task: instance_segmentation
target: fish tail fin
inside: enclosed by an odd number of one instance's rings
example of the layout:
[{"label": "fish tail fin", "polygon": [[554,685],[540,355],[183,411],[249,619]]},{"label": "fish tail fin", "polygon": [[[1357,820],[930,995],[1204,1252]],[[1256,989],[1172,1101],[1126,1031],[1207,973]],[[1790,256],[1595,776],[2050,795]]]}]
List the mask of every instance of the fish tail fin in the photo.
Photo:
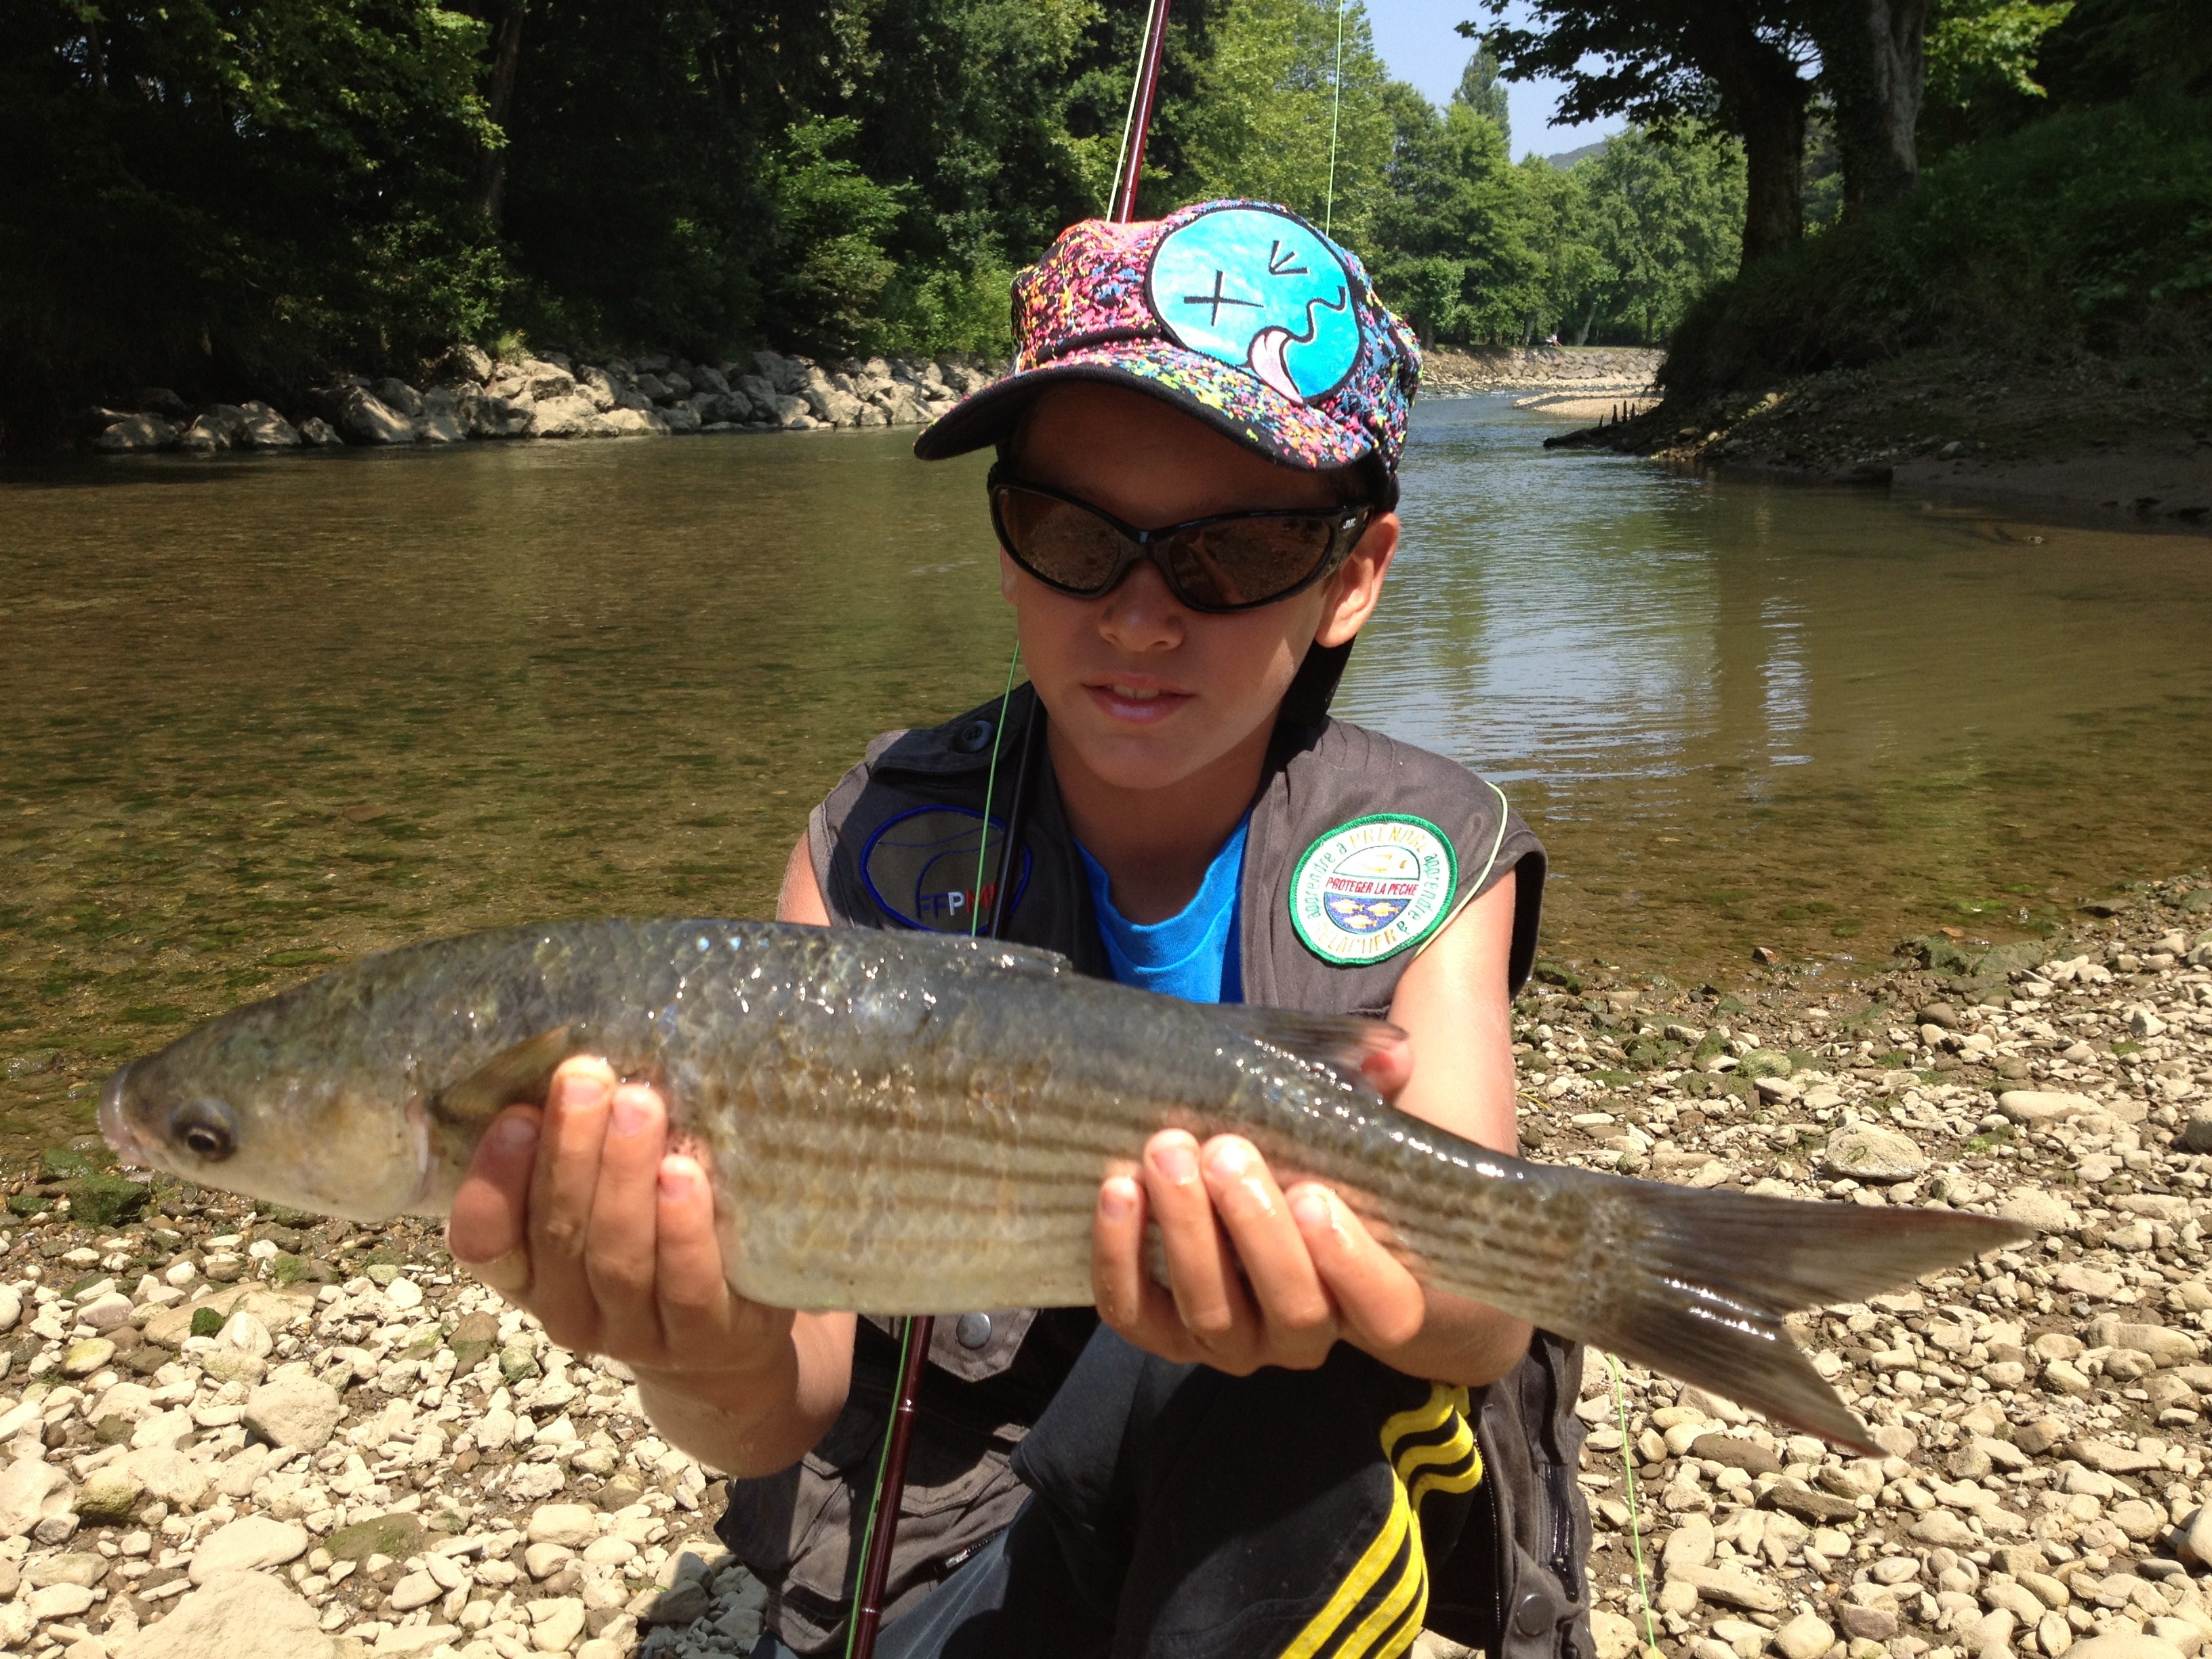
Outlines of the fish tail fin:
[{"label": "fish tail fin", "polygon": [[1783,1322],[1789,1312],[1863,1298],[2029,1237],[2033,1230],[1999,1218],[1944,1210],[1815,1203],[1649,1182],[1608,1180],[1596,1203],[1614,1213],[1602,1260],[1588,1261],[1576,1328],[1564,1333],[1683,1379],[1796,1428],[1876,1455],[1865,1427],[1799,1350]]}]

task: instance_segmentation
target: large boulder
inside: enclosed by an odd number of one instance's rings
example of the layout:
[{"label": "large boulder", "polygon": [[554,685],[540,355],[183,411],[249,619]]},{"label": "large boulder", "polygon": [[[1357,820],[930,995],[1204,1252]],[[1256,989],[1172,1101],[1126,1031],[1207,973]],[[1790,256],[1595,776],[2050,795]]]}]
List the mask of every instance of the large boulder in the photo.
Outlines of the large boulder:
[{"label": "large boulder", "polygon": [[827,425],[851,426],[859,424],[862,404],[860,399],[830,385],[817,383],[807,386],[799,394],[819,421]]},{"label": "large boulder", "polygon": [[275,1577],[248,1571],[218,1575],[181,1598],[164,1618],[141,1629],[114,1651],[114,1659],[333,1659],[337,1644],[321,1632],[318,1613],[302,1596]]},{"label": "large boulder", "polygon": [[333,423],[349,441],[365,444],[386,446],[413,443],[417,434],[413,420],[389,405],[368,390],[357,385],[344,385],[331,389],[324,398]]},{"label": "large boulder", "polygon": [[531,436],[533,424],[533,409],[527,398],[514,398],[494,392],[465,389],[456,398],[456,416],[470,437],[478,439],[503,439]]},{"label": "large boulder", "polygon": [[726,393],[732,390],[731,384],[722,371],[710,365],[701,365],[694,368],[690,377],[696,390],[702,390],[720,393]]},{"label": "large boulder", "polygon": [[607,431],[598,411],[587,399],[572,391],[566,396],[540,398],[532,405],[531,435],[541,438],[576,438],[602,435]]},{"label": "large boulder", "polygon": [[416,423],[420,441],[441,444],[466,441],[468,431],[459,416],[456,396],[452,388],[436,387],[423,395],[422,413]]},{"label": "large boulder", "polygon": [[311,416],[301,422],[298,429],[300,440],[304,446],[313,447],[337,447],[343,446],[344,439],[327,421],[319,416]]},{"label": "large boulder", "polygon": [[301,433],[266,402],[254,399],[239,407],[242,419],[240,433],[234,441],[242,447],[267,449],[296,447],[301,444]]},{"label": "large boulder", "polygon": [[94,441],[96,447],[114,453],[133,453],[163,450],[175,445],[180,434],[178,426],[164,417],[150,414],[135,414],[108,425]]},{"label": "large boulder", "polygon": [[378,399],[399,414],[411,419],[419,417],[423,412],[422,394],[415,388],[394,376],[385,376],[370,382],[368,388]]},{"label": "large boulder", "polygon": [[577,372],[575,377],[580,391],[598,411],[604,412],[620,406],[620,389],[605,369],[586,366]]},{"label": "large boulder", "polygon": [[656,412],[629,408],[618,408],[599,416],[608,435],[666,435],[671,429],[666,421]]},{"label": "large boulder", "polygon": [[699,433],[703,423],[696,409],[689,402],[671,403],[658,411],[668,431],[678,435]]}]

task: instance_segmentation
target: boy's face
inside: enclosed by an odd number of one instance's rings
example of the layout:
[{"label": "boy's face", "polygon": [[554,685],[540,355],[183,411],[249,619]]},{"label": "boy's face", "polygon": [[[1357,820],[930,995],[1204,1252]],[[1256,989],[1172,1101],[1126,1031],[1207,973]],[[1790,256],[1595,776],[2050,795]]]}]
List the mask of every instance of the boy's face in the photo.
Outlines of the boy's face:
[{"label": "boy's face", "polygon": [[[1002,592],[1016,610],[1024,661],[1052,718],[1054,738],[1102,781],[1121,789],[1161,789],[1177,784],[1269,734],[1277,709],[1310,646],[1348,641],[1373,610],[1397,535],[1395,515],[1380,514],[1335,575],[1274,604],[1227,615],[1194,612],[1177,601],[1152,563],[1140,560],[1115,590],[1098,599],[1072,598],[1043,585],[1001,553]],[[1158,527],[1218,514],[1262,508],[1330,509],[1348,499],[1343,477],[1279,467],[1153,398],[1123,387],[1079,382],[1044,392],[1030,412],[1014,469],[1021,478],[1076,496],[1136,526]]]}]

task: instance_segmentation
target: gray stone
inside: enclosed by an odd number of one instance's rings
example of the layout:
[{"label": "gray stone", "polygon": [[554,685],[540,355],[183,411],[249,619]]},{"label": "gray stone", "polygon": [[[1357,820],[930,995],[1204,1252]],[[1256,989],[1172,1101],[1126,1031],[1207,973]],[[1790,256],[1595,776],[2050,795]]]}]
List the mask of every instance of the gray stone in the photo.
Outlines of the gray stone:
[{"label": "gray stone", "polygon": [[1784,1659],[1820,1659],[1835,1643],[1834,1629],[1815,1613],[1808,1610],[1781,1626],[1772,1636],[1772,1645]]},{"label": "gray stone", "polygon": [[471,438],[490,440],[528,437],[532,433],[534,410],[526,398],[519,399],[490,392],[465,392],[456,398],[456,415]]},{"label": "gray stone", "polygon": [[1799,1481],[1786,1480],[1776,1485],[1759,1500],[1763,1507],[1777,1510],[1814,1525],[1827,1525],[1856,1519],[1860,1510],[1851,1498],[1814,1489]]},{"label": "gray stone", "polygon": [[94,1552],[70,1552],[33,1563],[23,1573],[23,1580],[36,1589],[56,1583],[66,1583],[90,1589],[98,1585],[110,1570],[107,1559]]},{"label": "gray stone", "polygon": [[1743,1437],[1715,1432],[1699,1436],[1690,1447],[1692,1455],[1741,1469],[1753,1475],[1779,1474],[1784,1466],[1782,1460],[1772,1449]]},{"label": "gray stone", "polygon": [[2092,1638],[2067,1649],[2067,1659],[2183,1659],[2181,1650],[2173,1644],[2154,1636],[2122,1632]]},{"label": "gray stone", "polygon": [[415,388],[394,376],[386,376],[372,381],[367,388],[377,399],[398,414],[410,419],[420,417],[424,411],[422,394]]},{"label": "gray stone", "polygon": [[82,1521],[92,1525],[117,1525],[128,1519],[143,1495],[143,1484],[130,1468],[119,1464],[111,1464],[90,1473],[76,1498],[75,1510]]},{"label": "gray stone", "polygon": [[203,454],[217,453],[230,448],[229,436],[222,423],[204,413],[194,419],[179,435],[177,446],[187,453]]},{"label": "gray stone", "polygon": [[1999,1096],[1999,1111],[2017,1124],[2033,1126],[2057,1121],[2102,1109],[2098,1102],[2087,1096],[2074,1092],[2027,1091],[2008,1091]]},{"label": "gray stone", "polygon": [[267,449],[296,447],[301,444],[301,434],[268,403],[255,399],[239,407],[243,422],[234,441],[240,447]]},{"label": "gray stone", "polygon": [[697,434],[704,425],[697,410],[687,404],[679,402],[668,404],[657,411],[667,431],[674,434],[682,435]]},{"label": "gray stone", "polygon": [[179,427],[159,416],[139,414],[130,416],[106,427],[94,441],[96,447],[111,452],[124,453],[157,451],[173,447],[179,440]]},{"label": "gray stone", "polygon": [[1925,1544],[1957,1550],[1979,1548],[1980,1541],[1964,1520],[1950,1510],[1938,1508],[1922,1515],[1908,1529],[1910,1537]]},{"label": "gray stone", "polygon": [[1669,1575],[1670,1581],[1690,1583],[1702,1601],[1713,1604],[1759,1613],[1777,1613],[1786,1605],[1786,1597],[1779,1589],[1728,1567],[1687,1567]]},{"label": "gray stone", "polygon": [[597,410],[604,413],[620,405],[620,390],[607,373],[602,368],[587,367],[579,371],[575,377],[580,392]]},{"label": "gray stone", "polygon": [[573,392],[560,398],[540,398],[533,405],[530,436],[555,439],[592,437],[605,433],[599,414],[587,399]]},{"label": "gray stone", "polygon": [[858,424],[861,404],[860,399],[831,386],[811,384],[803,389],[800,395],[818,420],[826,425],[843,426]]},{"label": "gray stone", "polygon": [[337,389],[331,399],[336,426],[348,439],[359,443],[386,446],[413,443],[416,434],[413,421],[361,386],[349,385]]},{"label": "gray stone", "polygon": [[247,1399],[243,1422],[248,1432],[281,1448],[319,1451],[327,1443],[343,1413],[343,1401],[337,1390],[326,1383],[297,1373],[280,1374],[253,1390]]},{"label": "gray stone", "polygon": [[1889,1183],[1909,1180],[1924,1172],[1929,1166],[1928,1158],[1911,1138],[1898,1130],[1863,1121],[1838,1129],[1830,1135],[1823,1157],[1822,1170],[1832,1179],[1854,1179],[1863,1182]]},{"label": "gray stone", "polygon": [[21,1317],[21,1300],[20,1293],[11,1286],[0,1286],[0,1333],[5,1333],[13,1329]]},{"label": "gray stone", "polygon": [[181,1597],[166,1616],[125,1640],[113,1659],[335,1659],[337,1645],[320,1631],[319,1615],[305,1599],[276,1577],[258,1571],[222,1575]]},{"label": "gray stone", "polygon": [[343,438],[328,422],[319,416],[311,416],[299,424],[299,437],[304,446],[316,447],[343,447]]},{"label": "gray stone", "polygon": [[2008,1194],[1996,1206],[1996,1212],[2002,1217],[2034,1228],[2039,1232],[2063,1232],[2071,1231],[2079,1222],[2073,1209],[2054,1194],[2042,1188],[2022,1187]]},{"label": "gray stone", "polygon": [[215,1530],[200,1543],[191,1559],[190,1574],[193,1584],[204,1584],[218,1575],[253,1571],[284,1565],[305,1553],[309,1537],[303,1528],[258,1515],[237,1519]]},{"label": "gray stone", "polygon": [[43,1519],[70,1512],[74,1493],[64,1470],[41,1460],[26,1457],[15,1460],[0,1476],[0,1540],[28,1534]]}]

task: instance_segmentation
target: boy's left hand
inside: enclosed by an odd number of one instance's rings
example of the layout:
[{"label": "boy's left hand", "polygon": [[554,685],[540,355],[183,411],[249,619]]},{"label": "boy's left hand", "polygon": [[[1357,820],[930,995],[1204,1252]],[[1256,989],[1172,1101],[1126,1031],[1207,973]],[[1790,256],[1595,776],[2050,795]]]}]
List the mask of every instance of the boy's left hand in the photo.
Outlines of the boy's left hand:
[{"label": "boy's left hand", "polygon": [[[1224,1133],[1200,1145],[1188,1132],[1167,1129],[1152,1137],[1138,1167],[1110,1176],[1101,1187],[1093,1232],[1093,1286],[1102,1320],[1133,1344],[1177,1363],[1198,1362],[1239,1376],[1271,1365],[1307,1370],[1321,1364],[1338,1340],[1348,1340],[1370,1352],[1398,1349],[1420,1333],[1427,1310],[1424,1288],[1328,1188],[1307,1181],[1284,1191],[1251,1142]],[[1369,1061],[1367,1075],[1386,1098],[1395,1097],[1410,1075],[1411,1054],[1403,1043]],[[1170,1284],[1154,1281],[1144,1259],[1147,1215],[1160,1227]]]}]

